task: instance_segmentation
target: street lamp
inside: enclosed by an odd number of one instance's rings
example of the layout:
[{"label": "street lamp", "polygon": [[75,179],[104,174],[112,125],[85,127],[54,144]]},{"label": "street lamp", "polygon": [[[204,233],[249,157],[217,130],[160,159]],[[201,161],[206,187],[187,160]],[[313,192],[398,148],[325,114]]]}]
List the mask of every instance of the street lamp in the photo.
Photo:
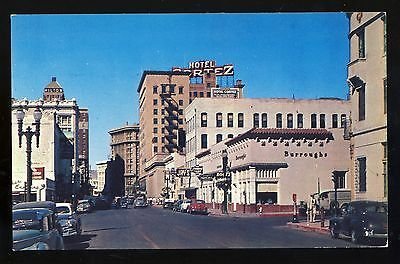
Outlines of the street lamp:
[{"label": "street lamp", "polygon": [[34,118],[34,123],[31,124],[35,126],[35,131],[33,131],[29,125],[25,131],[22,130],[23,125],[23,120],[25,116],[25,112],[20,108],[19,108],[16,113],[18,127],[19,145],[20,149],[22,145],[22,137],[25,136],[27,144],[26,148],[27,158],[27,191],[25,200],[28,202],[30,201],[32,184],[32,177],[31,160],[31,156],[32,148],[31,150],[32,141],[32,137],[36,135],[36,147],[39,148],[40,125],[40,120],[42,116],[42,113],[39,108],[35,109],[33,114]]}]

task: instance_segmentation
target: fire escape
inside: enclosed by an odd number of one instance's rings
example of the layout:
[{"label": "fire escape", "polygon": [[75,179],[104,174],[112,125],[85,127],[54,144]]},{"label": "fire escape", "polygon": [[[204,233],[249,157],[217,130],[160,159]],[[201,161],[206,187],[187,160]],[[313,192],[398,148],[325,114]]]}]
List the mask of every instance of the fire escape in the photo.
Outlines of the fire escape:
[{"label": "fire escape", "polygon": [[[176,84],[162,84],[162,91],[166,91],[162,93],[161,92],[160,96],[165,103],[166,104],[165,109],[164,121],[165,135],[166,142],[164,144],[165,148],[167,149],[169,153],[178,152],[182,152],[182,147],[178,142],[179,120],[178,122],[179,112],[179,107],[177,102],[171,97],[175,95],[174,91]],[[167,85],[169,88],[168,92],[166,92]]]}]

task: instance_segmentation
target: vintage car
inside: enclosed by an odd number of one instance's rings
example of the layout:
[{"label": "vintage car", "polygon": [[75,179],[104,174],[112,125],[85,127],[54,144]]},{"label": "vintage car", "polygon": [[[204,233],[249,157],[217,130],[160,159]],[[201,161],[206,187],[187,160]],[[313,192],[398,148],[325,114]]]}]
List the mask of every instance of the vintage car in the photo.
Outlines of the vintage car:
[{"label": "vintage car", "polygon": [[320,211],[321,210],[323,210],[325,215],[333,215],[334,213],[335,208],[338,209],[343,207],[347,205],[351,200],[351,190],[349,189],[337,189],[337,199],[335,203],[335,190],[328,190],[322,191],[318,196],[318,192],[315,197],[319,202]]},{"label": "vintage car", "polygon": [[163,203],[163,208],[166,209],[172,209],[172,207],[173,209],[174,199],[165,199]]},{"label": "vintage car", "polygon": [[208,209],[206,205],[204,200],[194,199],[193,199],[189,205],[187,209],[188,213],[193,214],[208,214]]},{"label": "vintage car", "polygon": [[79,200],[77,204],[77,213],[88,213],[92,211],[93,209],[93,207],[89,200]]},{"label": "vintage car", "polygon": [[144,208],[148,206],[148,205],[147,201],[145,197],[140,196],[136,198],[133,203],[134,208]]},{"label": "vintage car", "polygon": [[72,205],[69,203],[56,203],[56,208],[57,218],[62,228],[62,236],[66,237],[69,236],[77,236],[81,235],[82,229],[80,217],[76,214],[76,212],[72,210]]},{"label": "vintage car", "polygon": [[172,207],[172,211],[179,212],[180,212],[181,208],[181,203],[182,205],[183,200],[179,200],[175,201]]},{"label": "vintage car", "polygon": [[27,209],[13,209],[12,214],[13,240],[13,251],[28,250],[64,250],[64,241],[57,228],[56,222],[54,220],[54,212],[48,209],[40,208],[29,208]]},{"label": "vintage car", "polygon": [[122,197],[120,200],[120,208],[122,208],[126,209],[130,208],[129,198],[127,197]]},{"label": "vintage car", "polygon": [[181,204],[180,211],[183,212],[188,212],[188,208],[190,204],[193,201],[190,199],[184,199],[182,203]]},{"label": "vintage car", "polygon": [[330,233],[332,238],[338,238],[340,234],[351,237],[352,243],[359,243],[368,240],[377,240],[386,241],[388,234],[388,230],[387,226],[388,222],[387,208],[387,204],[382,202],[370,201],[354,201],[341,208],[341,215],[330,219],[329,226]]}]

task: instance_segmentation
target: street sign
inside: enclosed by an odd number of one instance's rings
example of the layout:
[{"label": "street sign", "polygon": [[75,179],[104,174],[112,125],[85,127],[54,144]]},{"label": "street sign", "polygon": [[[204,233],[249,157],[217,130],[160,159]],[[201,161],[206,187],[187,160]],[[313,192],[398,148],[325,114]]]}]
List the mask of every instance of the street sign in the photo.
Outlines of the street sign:
[{"label": "street sign", "polygon": [[189,177],[190,175],[190,169],[184,168],[178,168],[177,171],[177,177]]},{"label": "street sign", "polygon": [[195,173],[197,175],[203,174],[203,166],[195,165],[197,166],[192,167],[191,171]]}]

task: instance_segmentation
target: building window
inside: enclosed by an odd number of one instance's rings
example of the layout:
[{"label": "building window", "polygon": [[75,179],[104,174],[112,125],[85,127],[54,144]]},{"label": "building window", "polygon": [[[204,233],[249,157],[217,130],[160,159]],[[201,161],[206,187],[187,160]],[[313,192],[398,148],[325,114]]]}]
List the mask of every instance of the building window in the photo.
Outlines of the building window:
[{"label": "building window", "polygon": [[277,114],[276,115],[276,127],[278,128],[282,128],[282,115],[283,114],[279,113]]},{"label": "building window", "polygon": [[157,105],[158,101],[157,99],[153,99],[153,105]]},{"label": "building window", "polygon": [[179,118],[178,121],[179,124],[183,124],[183,119],[181,118]]},{"label": "building window", "polygon": [[158,128],[156,127],[153,128],[153,133],[158,133]]},{"label": "building window", "polygon": [[192,92],[189,92],[189,96],[192,97]]},{"label": "building window", "polygon": [[358,163],[359,184],[359,192],[365,192],[366,190],[366,157],[362,157],[357,159]]},{"label": "building window", "polygon": [[162,85],[162,94],[166,93],[166,85]]},{"label": "building window", "polygon": [[383,82],[384,94],[384,112],[386,115],[387,111],[387,78],[384,78]]},{"label": "building window", "polygon": [[157,146],[153,146],[153,151],[154,153],[158,153],[158,147]]},{"label": "building window", "polygon": [[216,116],[216,127],[222,127],[222,113],[217,113]]},{"label": "building window", "polygon": [[217,134],[216,137],[216,143],[218,143],[222,141],[222,134]]},{"label": "building window", "polygon": [[156,109],[153,109],[153,114],[156,115],[158,114],[158,109],[154,108]]},{"label": "building window", "polygon": [[338,179],[338,184],[337,188],[339,189],[343,189],[346,188],[345,183],[345,175],[339,175],[337,179]]},{"label": "building window", "polygon": [[358,102],[359,120],[360,121],[365,120],[365,87],[362,87],[358,89],[359,98]]},{"label": "building window", "polygon": [[158,142],[158,138],[157,137],[153,137],[152,142],[153,143],[157,143]]},{"label": "building window", "polygon": [[207,82],[206,86],[207,84],[207,88],[211,88],[211,83]]},{"label": "building window", "polygon": [[258,128],[259,126],[259,115],[258,113],[254,113],[253,116],[253,126],[254,128]]},{"label": "building window", "polygon": [[189,105],[193,100],[194,99],[189,99]]},{"label": "building window", "polygon": [[183,106],[184,102],[183,100],[179,100],[178,104],[179,102],[179,106]]},{"label": "building window", "polygon": [[183,115],[183,109],[178,109],[178,111],[179,115]]},{"label": "building window", "polygon": [[358,52],[359,58],[365,58],[365,29],[361,29],[357,34],[358,38]]},{"label": "building window", "polygon": [[303,128],[303,114],[299,113],[298,115],[297,113],[297,128]]},{"label": "building window", "polygon": [[153,118],[153,124],[158,124],[158,119],[157,118]]},{"label": "building window", "polygon": [[228,113],[227,116],[228,127],[233,127],[233,113]]},{"label": "building window", "polygon": [[201,113],[201,127],[207,127],[207,113]]},{"label": "building window", "polygon": [[293,114],[289,113],[288,115],[287,113],[287,128],[293,128]]},{"label": "building window", "polygon": [[325,114],[320,114],[320,128],[325,128]]},{"label": "building window", "polygon": [[196,90],[194,93],[193,91],[193,96],[196,97],[197,97],[197,93],[198,94]]},{"label": "building window", "polygon": [[161,114],[164,115],[165,115],[165,109],[161,109]]},{"label": "building window", "polygon": [[207,97],[210,98],[211,96],[211,92],[207,92]]},{"label": "building window", "polygon": [[201,148],[207,148],[207,134],[201,134]]},{"label": "building window", "polygon": [[179,94],[183,94],[183,89],[184,87],[183,86],[179,86],[178,89]]},{"label": "building window", "polygon": [[244,127],[244,114],[242,113],[238,113],[238,127]]},{"label": "building window", "polygon": [[233,138],[233,134],[228,134],[228,138]]},{"label": "building window", "polygon": [[337,128],[338,126],[338,115],[336,114],[332,114],[332,128]]},{"label": "building window", "polygon": [[153,88],[153,94],[157,94],[158,93],[158,89],[157,85],[154,85]]},{"label": "building window", "polygon": [[164,107],[165,103],[165,99],[161,99],[161,103]]},{"label": "building window", "polygon": [[315,114],[311,114],[311,128],[317,128],[317,115]]},{"label": "building window", "polygon": [[267,113],[263,113],[262,116],[261,120],[262,118],[262,127],[265,128],[267,127]]},{"label": "building window", "polygon": [[346,114],[341,114],[341,128],[345,128],[346,122]]},{"label": "building window", "polygon": [[200,97],[204,97],[204,92],[200,92]]},{"label": "building window", "polygon": [[171,94],[175,93],[175,86],[177,85],[173,84],[170,84],[169,87],[169,91]]}]

